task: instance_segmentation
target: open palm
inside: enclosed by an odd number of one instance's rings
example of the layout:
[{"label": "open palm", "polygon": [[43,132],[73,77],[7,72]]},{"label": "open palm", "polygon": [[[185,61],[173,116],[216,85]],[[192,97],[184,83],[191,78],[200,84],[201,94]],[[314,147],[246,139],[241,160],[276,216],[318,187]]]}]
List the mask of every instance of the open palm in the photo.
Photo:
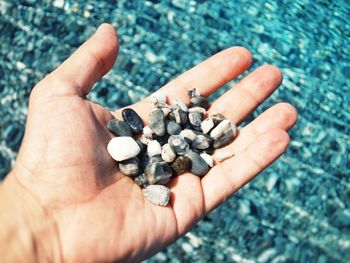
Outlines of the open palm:
[{"label": "open palm", "polygon": [[[64,260],[76,262],[97,261],[136,261],[149,257],[185,233],[202,217],[221,203],[260,172],[283,153],[287,147],[290,138],[286,132],[296,122],[296,113],[293,107],[285,103],[278,104],[269,109],[248,125],[240,130],[238,137],[233,143],[215,152],[213,157],[222,161],[212,168],[203,179],[188,173],[173,179],[169,184],[171,191],[171,203],[166,207],[156,206],[144,199],[141,189],[129,178],[119,172],[116,163],[107,153],[106,146],[112,136],[105,127],[113,115],[120,118],[120,111],[110,112],[100,106],[86,100],[86,96],[94,83],[110,70],[116,58],[118,47],[117,37],[112,27],[104,23],[94,36],[85,43],[65,62],[36,86],[31,95],[25,136],[12,175],[37,201],[54,220],[60,242],[61,252]],[[246,70],[251,64],[251,55],[245,48],[235,47],[222,51],[168,83],[161,89],[170,101],[179,97],[188,103],[187,90],[197,88],[201,94],[208,96],[220,87]],[[272,66],[266,65],[257,69],[213,103],[208,112],[222,112],[225,117],[238,124],[280,85],[282,78],[279,70]],[[145,100],[131,106],[145,119],[151,107],[149,101]]]}]

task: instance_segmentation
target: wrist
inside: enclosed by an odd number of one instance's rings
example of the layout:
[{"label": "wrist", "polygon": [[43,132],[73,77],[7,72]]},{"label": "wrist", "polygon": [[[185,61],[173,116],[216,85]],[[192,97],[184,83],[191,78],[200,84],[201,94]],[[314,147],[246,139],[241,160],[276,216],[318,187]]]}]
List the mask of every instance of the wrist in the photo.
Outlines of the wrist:
[{"label": "wrist", "polygon": [[48,216],[44,210],[35,199],[16,179],[15,174],[11,173],[6,177],[4,181],[0,186],[0,247],[5,248],[0,250],[0,256],[6,262],[61,262],[59,240],[55,222]]}]

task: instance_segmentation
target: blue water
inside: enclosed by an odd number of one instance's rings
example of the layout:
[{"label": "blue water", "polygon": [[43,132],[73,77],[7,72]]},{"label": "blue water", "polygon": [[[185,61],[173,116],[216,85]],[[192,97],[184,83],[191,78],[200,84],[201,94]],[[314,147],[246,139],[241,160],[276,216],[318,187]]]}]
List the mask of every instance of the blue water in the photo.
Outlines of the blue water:
[{"label": "blue water", "polygon": [[254,68],[269,62],[280,67],[284,75],[283,85],[250,119],[269,106],[281,101],[289,101],[299,110],[299,123],[291,132],[292,141],[288,152],[274,165],[206,218],[186,236],[155,256],[149,261],[199,262],[350,262],[350,103],[350,26],[349,21],[350,1],[261,1],[200,0],[146,1],[67,1],[60,0],[52,1],[20,1],[0,0],[0,177],[5,176],[13,163],[23,134],[29,93],[34,84],[58,65],[103,22],[111,22],[118,30],[120,38],[120,54],[113,70],[97,84],[90,95],[90,99],[111,109],[132,103],[156,90],[173,77],[218,51],[233,45],[243,45],[254,53]]}]

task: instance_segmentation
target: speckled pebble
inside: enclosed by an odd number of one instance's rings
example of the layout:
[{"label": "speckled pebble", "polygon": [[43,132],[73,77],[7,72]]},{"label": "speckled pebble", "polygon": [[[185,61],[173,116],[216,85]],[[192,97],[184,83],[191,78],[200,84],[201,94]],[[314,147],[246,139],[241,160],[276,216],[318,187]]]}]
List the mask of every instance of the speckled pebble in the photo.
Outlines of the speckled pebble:
[{"label": "speckled pebble", "polygon": [[165,162],[163,161],[161,162],[156,162],[152,163],[150,162],[147,166],[145,170],[145,175],[147,179],[150,184],[166,184],[170,179],[172,175],[172,171],[171,167]]},{"label": "speckled pebble", "polygon": [[169,144],[176,154],[180,155],[184,155],[189,149],[189,144],[179,135],[172,135],[171,137],[170,135],[168,142]]},{"label": "speckled pebble", "polygon": [[201,126],[202,118],[203,115],[197,112],[190,112],[188,115],[189,121],[191,125],[195,128],[199,128]]},{"label": "speckled pebble", "polygon": [[176,154],[170,146],[169,144],[166,144],[162,146],[162,150],[161,155],[162,159],[168,163],[169,163],[173,162],[176,158]]},{"label": "speckled pebble", "polygon": [[210,132],[210,136],[214,139],[213,147],[217,149],[226,145],[232,141],[236,135],[237,131],[237,127],[231,121],[227,120],[223,120]]},{"label": "speckled pebble", "polygon": [[139,161],[137,157],[133,158],[119,162],[118,167],[119,165],[119,170],[124,174],[130,176],[135,176],[139,174]]},{"label": "speckled pebble", "polygon": [[170,197],[170,189],[167,187],[163,185],[148,185],[143,191],[144,195],[148,201],[152,202],[153,204],[161,206],[165,206],[169,203]]},{"label": "speckled pebble", "polygon": [[181,131],[179,135],[185,139],[188,143],[190,143],[194,141],[196,139],[197,135],[193,130],[189,129],[185,129]]},{"label": "speckled pebble", "polygon": [[210,147],[213,140],[208,136],[201,134],[200,133],[192,143],[191,146],[196,149],[201,150],[202,150],[206,149]]},{"label": "speckled pebble", "polygon": [[164,119],[164,115],[162,110],[160,109],[155,109],[149,114],[148,119],[148,125],[153,132],[157,135],[160,136],[164,135],[164,134],[166,130]]},{"label": "speckled pebble", "polygon": [[147,187],[149,184],[144,174],[141,174],[139,175],[134,178],[134,182],[140,187],[143,189]]}]

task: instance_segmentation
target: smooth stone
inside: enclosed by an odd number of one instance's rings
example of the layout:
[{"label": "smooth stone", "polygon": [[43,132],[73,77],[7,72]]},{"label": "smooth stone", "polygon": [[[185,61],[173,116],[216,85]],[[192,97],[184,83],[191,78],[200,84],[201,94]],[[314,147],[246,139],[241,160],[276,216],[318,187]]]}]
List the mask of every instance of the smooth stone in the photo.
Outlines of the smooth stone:
[{"label": "smooth stone", "polygon": [[130,127],[126,122],[117,119],[113,119],[109,121],[107,125],[108,130],[112,132],[114,135],[119,136],[132,136],[132,131]]},{"label": "smooth stone", "polygon": [[184,137],[183,139],[180,135],[171,135],[169,138],[168,142],[169,144],[176,154],[180,155],[184,155],[189,149],[189,144],[185,141]]},{"label": "smooth stone", "polygon": [[169,203],[170,197],[170,189],[167,187],[163,185],[150,185],[143,189],[144,196],[145,196],[147,200],[156,205],[161,206],[165,206]]},{"label": "smooth stone", "polygon": [[149,142],[153,140],[153,139],[152,135],[151,137],[147,136],[149,135],[143,134],[139,137],[139,139],[143,144],[148,145]]},{"label": "smooth stone", "polygon": [[160,154],[156,155],[155,155],[149,158],[149,162],[147,163],[152,164],[158,162],[162,162],[164,161],[161,156]]},{"label": "smooth stone", "polygon": [[140,150],[140,148],[137,143],[132,137],[127,137],[124,136],[120,137],[115,137],[110,140],[107,146],[107,150],[108,152],[114,160],[118,161],[122,161],[128,159],[134,158],[135,157],[139,154]]},{"label": "smooth stone", "polygon": [[172,177],[172,170],[170,166],[164,161],[160,161],[162,162],[149,162],[145,170],[145,175],[147,179],[150,184],[158,184],[163,182]]},{"label": "smooth stone", "polygon": [[161,92],[156,92],[158,93],[154,93],[151,97],[151,103],[156,106],[159,104],[166,104],[166,96],[165,94]]},{"label": "smooth stone", "polygon": [[203,158],[208,165],[209,167],[213,167],[214,166],[214,162],[213,159],[209,154],[205,153],[201,153],[200,156],[201,157]]},{"label": "smooth stone", "polygon": [[146,151],[147,149],[147,145],[143,143],[140,139],[137,139],[136,142],[140,148],[140,153],[142,153]]},{"label": "smooth stone", "polygon": [[156,136],[155,135],[154,140],[157,140],[162,146],[167,143],[168,143],[169,136],[170,135],[166,133],[162,136]]},{"label": "smooth stone", "polygon": [[181,131],[179,135],[185,139],[188,143],[190,143],[194,141],[196,139],[197,135],[193,130],[189,129],[185,129]]},{"label": "smooth stone", "polygon": [[168,107],[162,107],[161,109],[165,118],[166,117],[172,112],[172,109]]},{"label": "smooth stone", "polygon": [[160,109],[155,109],[149,114],[148,119],[148,125],[153,132],[157,135],[160,136],[164,135],[164,134],[166,130],[164,119],[164,115],[162,110]]},{"label": "smooth stone", "polygon": [[228,144],[233,140],[237,133],[237,128],[235,124],[228,120],[223,120],[210,132],[210,136],[214,139],[213,147],[216,149],[224,146]]},{"label": "smooth stone", "polygon": [[214,123],[213,119],[209,118],[205,119],[203,122],[202,120],[201,126],[201,130],[204,131],[202,132],[206,134],[214,127]]},{"label": "smooth stone", "polygon": [[183,124],[187,122],[188,119],[187,114],[186,112],[181,109],[174,109],[170,115],[169,115],[174,121],[175,119],[175,122],[179,124]]},{"label": "smooth stone", "polygon": [[175,161],[171,164],[171,168],[174,170],[174,176],[177,176],[189,171],[191,166],[191,161],[188,157],[184,156],[178,156]]},{"label": "smooth stone", "polygon": [[194,96],[196,97],[192,97],[190,101],[192,106],[196,106],[201,107],[207,110],[209,107],[209,102],[207,98],[202,96]]},{"label": "smooth stone", "polygon": [[201,134],[196,137],[196,138],[192,143],[191,145],[192,147],[197,149],[202,150],[209,148],[211,145],[213,140],[208,136],[206,136]]},{"label": "smooth stone", "polygon": [[131,108],[127,108],[123,110],[122,111],[122,115],[125,122],[128,123],[131,129],[134,133],[140,133],[142,130],[144,126],[143,122],[139,115],[132,109]]},{"label": "smooth stone", "polygon": [[214,124],[214,126],[217,126],[221,121],[225,120],[225,118],[223,114],[219,113],[216,113],[209,115],[209,118],[213,120]]},{"label": "smooth stone", "polygon": [[165,144],[162,146],[162,150],[161,155],[162,159],[168,163],[172,163],[176,158],[176,154],[173,150],[169,144]]},{"label": "smooth stone", "polygon": [[191,170],[190,168],[191,173],[200,177],[202,177],[208,172],[209,168],[209,167],[205,160],[197,153],[194,153],[196,152],[190,150],[190,151],[187,152],[185,156],[189,158],[191,161]]},{"label": "smooth stone", "polygon": [[197,127],[197,128],[201,126],[202,119],[202,115],[200,113],[196,112],[192,112],[188,114],[189,121],[192,126]]},{"label": "smooth stone", "polygon": [[188,93],[189,97],[192,98],[197,96],[201,96],[200,95],[199,91],[195,88],[194,88],[188,91]]},{"label": "smooth stone", "polygon": [[138,176],[134,178],[134,182],[143,189],[147,187],[149,184],[144,174],[142,174],[138,175]]},{"label": "smooth stone", "polygon": [[186,112],[188,111],[188,108],[186,104],[180,99],[176,99],[172,102],[172,106],[175,110],[177,108],[182,110]]},{"label": "smooth stone", "polygon": [[217,149],[225,146],[232,142],[234,138],[234,135],[231,129],[228,129],[222,136],[217,139],[214,140],[213,145],[214,148]]},{"label": "smooth stone", "polygon": [[137,157],[133,158],[119,162],[118,167],[119,165],[119,170],[124,174],[130,176],[135,176],[139,174],[139,161]]},{"label": "smooth stone", "polygon": [[142,132],[142,134],[144,134],[148,137],[153,137],[154,133],[151,128],[147,125],[148,126],[144,126]]},{"label": "smooth stone", "polygon": [[170,135],[175,135],[180,133],[181,132],[181,128],[180,124],[179,124],[174,121],[170,120],[167,124],[166,130],[167,128],[167,133]]},{"label": "smooth stone", "polygon": [[191,107],[193,108],[189,108],[188,112],[191,113],[195,113],[193,112],[199,113],[204,116],[206,114],[206,110],[204,108],[200,107]]},{"label": "smooth stone", "polygon": [[151,157],[156,155],[160,155],[162,150],[162,148],[160,144],[157,140],[153,140],[149,142],[147,146],[147,152],[150,158]]}]

